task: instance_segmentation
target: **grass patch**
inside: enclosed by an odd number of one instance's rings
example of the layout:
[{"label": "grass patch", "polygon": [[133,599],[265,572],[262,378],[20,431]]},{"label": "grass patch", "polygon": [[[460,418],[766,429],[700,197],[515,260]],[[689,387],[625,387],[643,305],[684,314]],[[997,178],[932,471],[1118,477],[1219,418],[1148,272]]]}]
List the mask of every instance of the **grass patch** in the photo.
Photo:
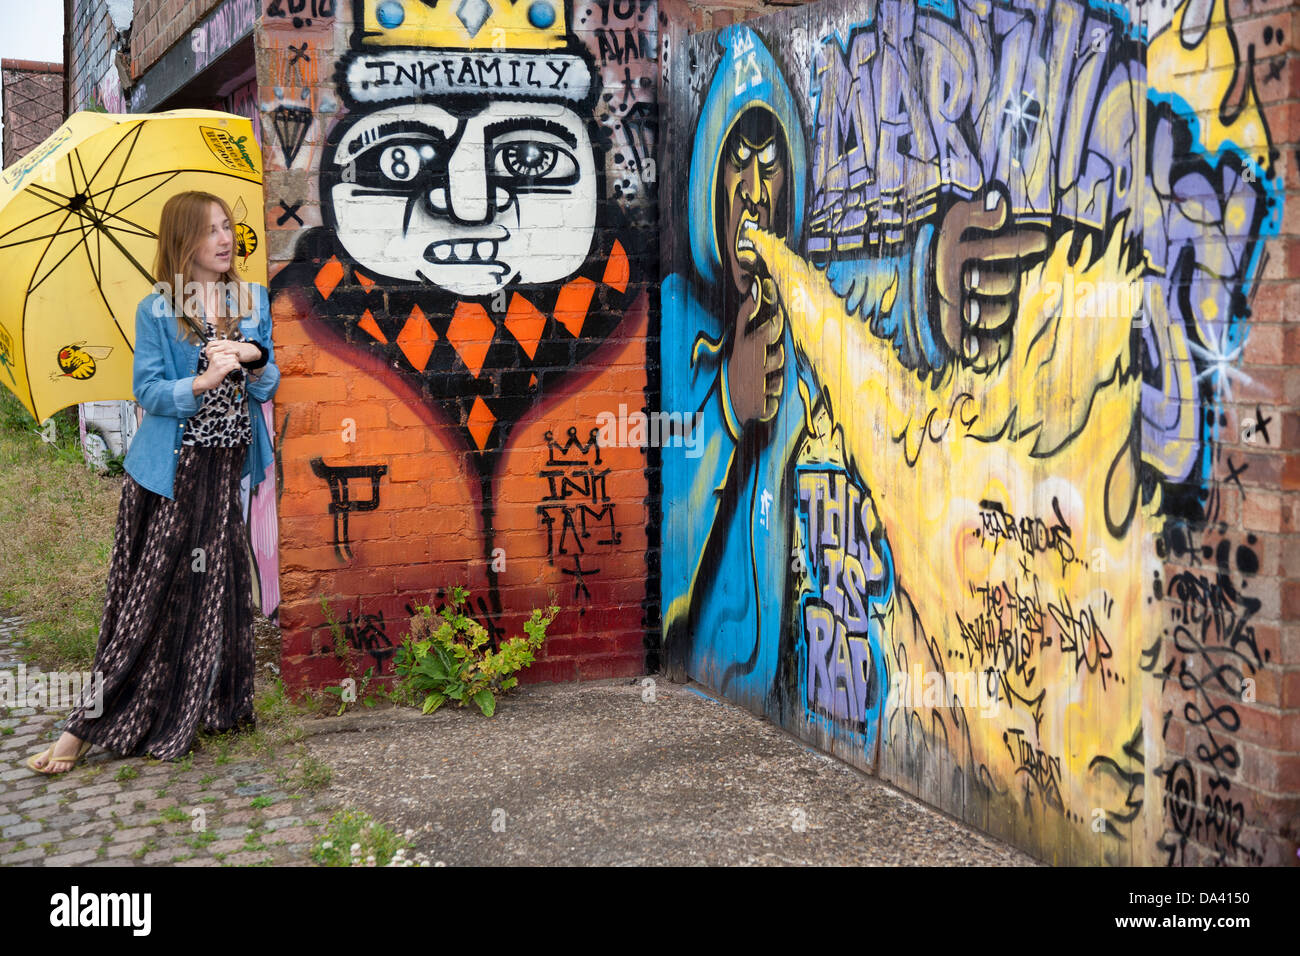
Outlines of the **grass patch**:
[{"label": "grass patch", "polygon": [[328,765],[311,755],[305,753],[296,763],[286,779],[286,785],[297,792],[315,792],[323,790],[329,787],[332,776],[332,772]]},{"label": "grass patch", "polygon": [[217,841],[217,836],[215,832],[205,830],[196,834],[187,841],[187,845],[197,850]]},{"label": "grass patch", "polygon": [[251,801],[250,806],[252,809],[259,810],[272,806],[275,801],[269,797],[265,796],[258,796]]},{"label": "grass patch", "polygon": [[190,815],[180,807],[173,806],[165,808],[161,814],[161,820],[166,822],[173,823],[187,821],[190,819]]},{"label": "grass patch", "polygon": [[335,814],[330,820],[327,830],[313,846],[312,859],[320,865],[329,866],[351,866],[354,858],[350,848],[355,844],[359,844],[358,856],[362,864],[373,854],[377,866],[387,866],[399,848],[408,848],[410,844],[389,827],[375,821],[367,814],[360,811],[346,810]]},{"label": "grass patch", "polygon": [[92,664],[101,620],[112,545],[123,478],[103,478],[84,465],[79,444],[76,408],[64,410],[54,415],[55,443],[46,443],[36,432],[37,424],[7,388],[0,388],[0,539],[6,543],[6,560],[0,563],[0,604],[24,619],[25,655],[48,670],[87,670]]},{"label": "grass patch", "polygon": [[125,765],[120,768],[115,776],[115,780],[119,782],[127,782],[136,779],[139,775],[139,771],[133,767]]}]

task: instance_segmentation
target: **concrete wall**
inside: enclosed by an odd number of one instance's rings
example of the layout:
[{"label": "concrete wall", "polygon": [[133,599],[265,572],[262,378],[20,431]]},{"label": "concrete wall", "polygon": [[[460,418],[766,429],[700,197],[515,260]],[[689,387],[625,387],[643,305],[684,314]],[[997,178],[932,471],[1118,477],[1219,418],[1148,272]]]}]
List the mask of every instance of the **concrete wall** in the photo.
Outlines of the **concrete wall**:
[{"label": "concrete wall", "polygon": [[564,609],[529,680],[599,678],[643,673],[647,663],[649,540],[653,532],[652,447],[600,445],[601,416],[637,415],[650,406],[651,308],[658,269],[655,244],[657,8],[647,1],[387,5],[374,1],[335,4],[332,16],[310,15],[301,3],[266,3],[258,33],[258,85],[267,164],[267,223],[278,360],[285,376],[275,403],[282,495],[280,503],[283,671],[291,685],[337,681],[343,674],[320,598],[327,599],[362,667],[385,673],[415,603],[438,603],[444,587],[470,585],[475,616],[497,634],[516,634],[530,609],[554,599]]},{"label": "concrete wall", "polygon": [[691,37],[670,49],[671,121],[665,131],[669,267],[662,291],[661,407],[699,418],[704,451],[663,450],[662,613],[669,673],[694,678],[947,811],[1055,863],[1295,863],[1300,783],[1300,584],[1295,579],[1300,476],[1294,366],[1300,354],[1297,215],[1296,15],[1282,2],[1228,8],[1223,0],[1123,7],[1082,2],[829,1]]}]

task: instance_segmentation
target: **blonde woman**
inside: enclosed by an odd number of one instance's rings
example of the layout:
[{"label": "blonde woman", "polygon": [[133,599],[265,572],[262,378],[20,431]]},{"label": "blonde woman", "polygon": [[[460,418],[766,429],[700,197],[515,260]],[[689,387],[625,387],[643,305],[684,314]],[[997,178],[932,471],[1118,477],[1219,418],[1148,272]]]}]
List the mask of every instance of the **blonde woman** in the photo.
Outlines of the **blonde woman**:
[{"label": "blonde woman", "polygon": [[254,659],[251,577],[239,491],[243,474],[259,483],[273,454],[260,405],[273,397],[280,378],[274,359],[267,289],[242,283],[234,273],[235,238],[229,205],[212,193],[186,192],[169,199],[162,212],[155,272],[158,283],[137,309],[133,389],[146,414],[128,454],[95,667],[104,676],[100,701],[83,703],[68,720],[61,738],[27,762],[33,771],[49,774],[69,771],[94,743],[124,756],[148,754],[163,760],[179,759],[191,749],[198,729],[221,731],[252,724]]}]

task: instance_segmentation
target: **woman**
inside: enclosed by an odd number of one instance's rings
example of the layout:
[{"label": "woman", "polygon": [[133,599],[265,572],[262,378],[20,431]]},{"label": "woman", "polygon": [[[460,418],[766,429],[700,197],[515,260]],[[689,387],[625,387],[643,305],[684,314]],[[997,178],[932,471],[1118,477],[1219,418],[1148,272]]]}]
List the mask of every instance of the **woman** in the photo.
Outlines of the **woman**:
[{"label": "woman", "polygon": [[267,290],[240,282],[233,270],[235,240],[229,206],[212,193],[186,192],[169,199],[162,212],[155,272],[159,285],[137,307],[133,389],[146,414],[128,454],[95,667],[103,677],[100,712],[87,700],[73,713],[57,743],[27,761],[32,770],[46,774],[67,772],[95,743],[125,756],[146,754],[174,761],[189,751],[199,727],[217,732],[252,723],[254,662],[251,574],[239,493],[242,473],[257,485],[273,456],[260,405],[274,395],[280,378],[274,359]]}]

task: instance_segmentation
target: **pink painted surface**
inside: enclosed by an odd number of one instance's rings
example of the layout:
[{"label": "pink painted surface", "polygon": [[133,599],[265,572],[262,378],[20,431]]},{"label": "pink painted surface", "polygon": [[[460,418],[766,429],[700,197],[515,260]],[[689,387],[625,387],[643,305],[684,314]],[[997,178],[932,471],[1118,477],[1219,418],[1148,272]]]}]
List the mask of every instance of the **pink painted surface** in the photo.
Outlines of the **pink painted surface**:
[{"label": "pink painted surface", "polygon": [[[278,574],[278,532],[276,498],[276,478],[274,462],[266,470],[263,481],[257,486],[250,502],[249,529],[253,553],[259,578],[263,613],[268,617],[274,617],[278,610],[280,602],[280,594]],[[274,447],[274,426],[270,404],[260,406],[268,431]]]}]

